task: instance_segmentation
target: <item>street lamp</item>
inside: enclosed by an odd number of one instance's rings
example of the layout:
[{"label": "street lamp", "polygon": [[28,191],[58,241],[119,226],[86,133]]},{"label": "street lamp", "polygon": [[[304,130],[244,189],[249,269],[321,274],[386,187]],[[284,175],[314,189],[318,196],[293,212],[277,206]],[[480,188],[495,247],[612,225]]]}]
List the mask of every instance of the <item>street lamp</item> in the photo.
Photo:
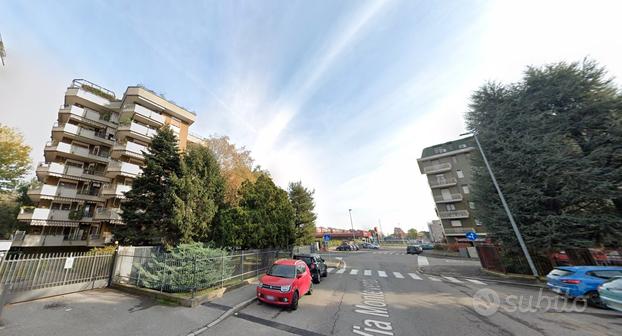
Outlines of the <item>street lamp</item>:
[{"label": "street lamp", "polygon": [[464,133],[459,136],[472,135],[475,140],[484,162],[487,169],[494,185],[497,191],[505,211],[508,217],[521,248],[526,258],[533,275],[537,278],[539,276],[538,272],[528,251],[521,234],[519,229],[507,204],[503,194],[497,182],[493,172],[489,164],[479,141],[475,133],[469,132]]},{"label": "street lamp", "polygon": [[352,216],[352,209],[349,209],[349,214],[351,225],[353,237],[353,242],[355,239],[355,233],[353,225]]}]

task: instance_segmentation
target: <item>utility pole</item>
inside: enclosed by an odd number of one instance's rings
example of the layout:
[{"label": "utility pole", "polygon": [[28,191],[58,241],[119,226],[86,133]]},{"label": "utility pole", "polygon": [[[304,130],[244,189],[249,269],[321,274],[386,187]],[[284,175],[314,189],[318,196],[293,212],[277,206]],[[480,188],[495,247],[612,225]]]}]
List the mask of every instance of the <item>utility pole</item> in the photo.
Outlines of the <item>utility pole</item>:
[{"label": "utility pole", "polygon": [[481,145],[475,133],[468,132],[460,135],[460,136],[469,135],[469,134],[473,135],[486,167],[499,196],[507,216],[508,216],[509,220],[522,250],[526,258],[533,275],[537,278],[539,275],[534,263],[525,244],[519,229],[507,204],[504,196],[499,186],[492,170],[485,155]]},{"label": "utility pole", "polygon": [[[384,234],[382,228],[381,224],[381,220],[379,219],[378,218],[379,230],[380,228],[380,233],[382,236],[382,238]],[[380,242],[380,239],[379,240]]]},{"label": "utility pole", "polygon": [[353,225],[352,214],[352,209],[349,209],[349,214],[351,225],[353,238],[353,242],[355,239],[355,233]]}]

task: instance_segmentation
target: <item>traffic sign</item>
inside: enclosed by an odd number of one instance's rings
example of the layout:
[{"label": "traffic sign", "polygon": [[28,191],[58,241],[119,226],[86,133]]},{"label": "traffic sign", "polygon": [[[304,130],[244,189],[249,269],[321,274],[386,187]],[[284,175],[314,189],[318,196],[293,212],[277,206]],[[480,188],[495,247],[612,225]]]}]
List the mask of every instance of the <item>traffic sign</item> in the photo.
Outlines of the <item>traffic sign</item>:
[{"label": "traffic sign", "polygon": [[323,240],[327,242],[327,240],[328,242],[331,238],[330,234],[324,234],[323,236]]},{"label": "traffic sign", "polygon": [[478,235],[473,231],[471,231],[466,233],[466,238],[471,241],[475,241],[478,237]]}]

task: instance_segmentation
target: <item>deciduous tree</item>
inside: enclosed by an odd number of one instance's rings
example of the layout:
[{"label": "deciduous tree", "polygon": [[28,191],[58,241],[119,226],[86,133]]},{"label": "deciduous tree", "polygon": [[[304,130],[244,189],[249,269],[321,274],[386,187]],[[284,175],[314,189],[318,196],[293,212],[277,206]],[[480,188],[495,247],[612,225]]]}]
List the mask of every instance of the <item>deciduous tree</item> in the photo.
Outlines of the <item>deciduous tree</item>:
[{"label": "deciduous tree", "polygon": [[29,170],[31,161],[29,155],[31,150],[30,146],[24,144],[23,136],[16,130],[1,124],[0,125],[0,192],[4,192],[14,190],[19,183],[22,176],[26,174]]}]

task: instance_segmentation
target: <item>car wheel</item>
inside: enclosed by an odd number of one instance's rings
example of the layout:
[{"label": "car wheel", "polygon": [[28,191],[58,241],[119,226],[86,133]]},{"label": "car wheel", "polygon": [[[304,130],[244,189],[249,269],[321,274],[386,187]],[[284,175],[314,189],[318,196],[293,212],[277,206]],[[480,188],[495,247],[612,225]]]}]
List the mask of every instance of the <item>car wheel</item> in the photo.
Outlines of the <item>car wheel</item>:
[{"label": "car wheel", "polygon": [[312,282],[315,284],[319,284],[321,282],[321,278],[319,274],[316,274],[316,275],[312,277]]},{"label": "car wheel", "polygon": [[311,283],[310,287],[307,293],[305,294],[308,295],[312,295],[313,291],[313,283]]},{"label": "car wheel", "polygon": [[297,310],[298,308],[298,304],[299,296],[298,291],[295,291],[293,296],[292,301],[290,305],[290,309],[293,310]]},{"label": "car wheel", "polygon": [[594,307],[603,308],[605,307],[602,301],[599,296],[598,292],[594,291],[593,291],[586,294],[586,298],[587,304]]},{"label": "car wheel", "polygon": [[323,277],[327,277],[328,274],[327,269],[326,267],[321,275]]}]

